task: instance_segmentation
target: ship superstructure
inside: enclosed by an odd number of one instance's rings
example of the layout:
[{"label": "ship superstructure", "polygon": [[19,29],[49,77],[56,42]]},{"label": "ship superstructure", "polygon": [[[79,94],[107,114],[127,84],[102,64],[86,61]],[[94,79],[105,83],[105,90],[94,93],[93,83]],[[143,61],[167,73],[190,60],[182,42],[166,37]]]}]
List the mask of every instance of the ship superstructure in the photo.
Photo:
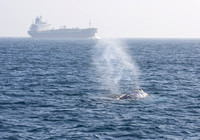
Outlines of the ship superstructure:
[{"label": "ship superstructure", "polygon": [[49,23],[43,21],[41,16],[36,18],[34,22],[30,27],[28,33],[31,37],[38,38],[93,38],[97,32],[97,28],[91,28],[91,22],[90,24],[89,22],[90,26],[89,28],[82,29],[78,28],[66,28],[66,26],[63,26],[59,29],[49,29],[50,24],[47,24]]}]

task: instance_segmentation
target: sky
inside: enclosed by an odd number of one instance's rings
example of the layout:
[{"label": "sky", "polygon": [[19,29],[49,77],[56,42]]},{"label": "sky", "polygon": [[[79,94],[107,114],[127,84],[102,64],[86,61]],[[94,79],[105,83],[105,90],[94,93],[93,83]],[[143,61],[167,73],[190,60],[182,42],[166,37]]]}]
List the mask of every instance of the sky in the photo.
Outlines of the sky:
[{"label": "sky", "polygon": [[89,20],[91,20],[92,26],[98,28],[98,36],[102,38],[200,38],[200,0],[0,0],[0,37],[28,37],[27,31],[35,17],[41,16],[51,24],[51,27],[58,28],[61,26],[65,25],[70,28],[76,27],[83,28],[89,27]]}]

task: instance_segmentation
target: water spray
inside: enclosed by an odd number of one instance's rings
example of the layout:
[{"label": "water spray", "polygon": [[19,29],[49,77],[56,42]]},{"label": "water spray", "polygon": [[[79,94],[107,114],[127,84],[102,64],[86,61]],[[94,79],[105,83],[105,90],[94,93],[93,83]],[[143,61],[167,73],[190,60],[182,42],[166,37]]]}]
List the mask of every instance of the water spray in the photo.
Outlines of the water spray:
[{"label": "water spray", "polygon": [[101,39],[97,44],[95,47],[95,54],[93,58],[93,60],[97,70],[97,74],[100,75],[102,85],[104,85],[106,89],[110,90],[112,94],[119,94],[122,92],[129,92],[132,90],[140,87],[139,85],[138,76],[139,72],[138,68],[136,64],[128,54],[126,51],[126,45],[121,42],[123,41],[117,40],[111,40]]}]

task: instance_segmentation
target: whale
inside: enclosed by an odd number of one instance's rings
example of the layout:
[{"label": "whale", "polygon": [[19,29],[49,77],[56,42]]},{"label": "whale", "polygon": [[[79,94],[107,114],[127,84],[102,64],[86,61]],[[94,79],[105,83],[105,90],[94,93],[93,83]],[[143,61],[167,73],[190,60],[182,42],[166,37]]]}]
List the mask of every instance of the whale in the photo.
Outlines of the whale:
[{"label": "whale", "polygon": [[120,96],[117,98],[118,100],[131,99],[139,99],[148,97],[149,95],[146,93],[141,89],[137,89],[135,90],[130,94],[124,94]]}]

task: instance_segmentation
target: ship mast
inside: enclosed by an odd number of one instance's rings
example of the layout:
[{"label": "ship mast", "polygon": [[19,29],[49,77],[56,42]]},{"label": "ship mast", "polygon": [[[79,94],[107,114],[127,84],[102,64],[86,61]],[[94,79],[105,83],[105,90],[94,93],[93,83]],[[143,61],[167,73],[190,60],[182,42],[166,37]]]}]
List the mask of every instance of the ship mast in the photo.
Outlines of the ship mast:
[{"label": "ship mast", "polygon": [[89,20],[89,28],[91,28],[91,20]]}]

